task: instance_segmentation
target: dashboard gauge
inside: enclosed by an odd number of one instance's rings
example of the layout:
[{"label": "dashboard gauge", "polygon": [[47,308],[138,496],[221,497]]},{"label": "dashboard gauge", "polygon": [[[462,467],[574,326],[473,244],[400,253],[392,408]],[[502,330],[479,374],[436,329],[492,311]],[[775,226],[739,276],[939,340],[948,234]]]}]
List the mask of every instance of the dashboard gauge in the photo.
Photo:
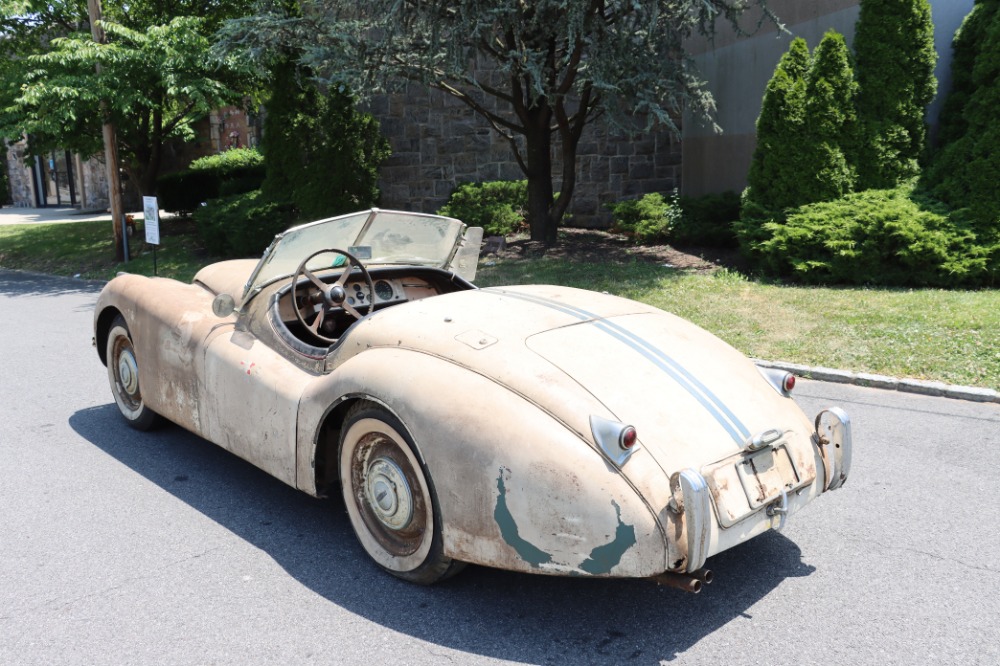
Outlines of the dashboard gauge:
[{"label": "dashboard gauge", "polygon": [[394,291],[392,285],[388,282],[384,280],[380,280],[374,283],[375,292],[379,300],[384,301],[392,300],[394,296]]}]

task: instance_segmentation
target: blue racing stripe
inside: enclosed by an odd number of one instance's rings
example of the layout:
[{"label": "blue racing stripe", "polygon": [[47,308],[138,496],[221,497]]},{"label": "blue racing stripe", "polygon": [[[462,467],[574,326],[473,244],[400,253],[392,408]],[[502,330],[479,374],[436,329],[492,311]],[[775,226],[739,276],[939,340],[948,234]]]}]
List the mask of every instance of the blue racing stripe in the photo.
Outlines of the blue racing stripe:
[{"label": "blue racing stripe", "polygon": [[556,310],[582,321],[592,321],[596,327],[625,344],[652,362],[692,395],[716,420],[729,434],[737,445],[742,446],[749,436],[749,431],[728,407],[706,386],[681,364],[661,350],[631,331],[598,315],[574,306],[556,302],[539,296],[492,288],[491,290]]}]

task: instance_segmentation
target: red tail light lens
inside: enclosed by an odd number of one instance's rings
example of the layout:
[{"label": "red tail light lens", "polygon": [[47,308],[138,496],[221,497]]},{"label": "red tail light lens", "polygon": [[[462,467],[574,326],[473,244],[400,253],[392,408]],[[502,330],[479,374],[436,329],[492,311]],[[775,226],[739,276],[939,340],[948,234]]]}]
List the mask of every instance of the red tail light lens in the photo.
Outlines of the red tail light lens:
[{"label": "red tail light lens", "polygon": [[784,392],[789,393],[794,389],[796,382],[796,378],[794,374],[789,373],[785,375],[782,384],[782,388]]},{"label": "red tail light lens", "polygon": [[627,426],[622,432],[620,438],[620,445],[623,450],[629,450],[634,446],[637,440],[637,434],[635,428],[631,426]]}]

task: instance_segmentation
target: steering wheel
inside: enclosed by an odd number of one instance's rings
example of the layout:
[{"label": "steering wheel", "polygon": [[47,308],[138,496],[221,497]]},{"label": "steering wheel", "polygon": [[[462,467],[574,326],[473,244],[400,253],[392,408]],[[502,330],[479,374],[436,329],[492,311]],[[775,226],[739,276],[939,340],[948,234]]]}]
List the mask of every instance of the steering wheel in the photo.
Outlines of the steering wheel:
[{"label": "steering wheel", "polygon": [[[320,334],[320,328],[327,317],[336,309],[343,309],[356,319],[360,319],[371,311],[373,306],[374,292],[373,282],[369,272],[359,259],[347,252],[336,248],[330,248],[317,251],[305,258],[298,267],[292,277],[292,296],[293,308],[299,322],[308,329],[320,340],[332,344],[338,340]],[[328,284],[319,279],[307,266],[312,259],[326,253],[340,255],[346,259],[343,272],[336,282]],[[366,300],[363,293],[358,291],[357,301],[367,300],[365,304],[358,303],[357,307],[348,302],[348,295],[345,285],[349,277],[354,274],[355,270],[360,272],[368,288],[368,296]],[[318,291],[306,295],[300,308],[298,296],[298,287],[301,277],[306,277]],[[317,313],[311,324],[306,322],[306,317],[313,312]],[[335,262],[331,267],[337,267]],[[362,315],[361,309],[366,310]]]}]

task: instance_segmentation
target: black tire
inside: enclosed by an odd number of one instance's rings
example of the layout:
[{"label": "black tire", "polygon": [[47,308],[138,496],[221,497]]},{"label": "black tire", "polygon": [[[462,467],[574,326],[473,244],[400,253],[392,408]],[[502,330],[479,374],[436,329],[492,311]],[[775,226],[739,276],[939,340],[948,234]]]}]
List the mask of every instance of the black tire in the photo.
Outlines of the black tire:
[{"label": "black tire", "polygon": [[414,583],[430,585],[456,573],[465,565],[443,555],[441,520],[436,498],[430,477],[406,429],[394,415],[371,402],[360,402],[350,409],[341,432],[339,458],[341,487],[351,524],[363,548],[378,565],[395,576]]},{"label": "black tire", "polygon": [[161,425],[163,419],[144,403],[139,385],[138,366],[129,329],[124,318],[119,314],[113,321],[107,338],[106,349],[107,368],[111,390],[120,411],[127,424],[136,430],[147,431]]}]

